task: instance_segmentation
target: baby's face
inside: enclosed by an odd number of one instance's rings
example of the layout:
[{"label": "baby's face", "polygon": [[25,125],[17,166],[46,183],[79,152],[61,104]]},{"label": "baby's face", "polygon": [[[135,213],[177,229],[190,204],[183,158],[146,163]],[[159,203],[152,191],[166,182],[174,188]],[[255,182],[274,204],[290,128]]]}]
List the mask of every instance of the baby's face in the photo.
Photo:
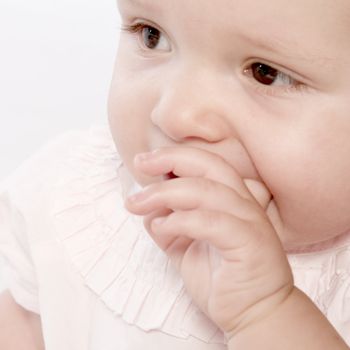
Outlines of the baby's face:
[{"label": "baby's face", "polygon": [[210,151],[223,158],[237,170],[242,177],[255,179],[265,184],[272,194],[282,222],[280,237],[287,248],[325,240],[350,229],[350,0],[189,0],[118,0],[123,25],[130,29],[122,32],[109,101],[109,119],[114,139],[125,164],[138,182],[142,185],[158,180],[139,174],[133,166],[134,154],[165,146],[190,146]]}]

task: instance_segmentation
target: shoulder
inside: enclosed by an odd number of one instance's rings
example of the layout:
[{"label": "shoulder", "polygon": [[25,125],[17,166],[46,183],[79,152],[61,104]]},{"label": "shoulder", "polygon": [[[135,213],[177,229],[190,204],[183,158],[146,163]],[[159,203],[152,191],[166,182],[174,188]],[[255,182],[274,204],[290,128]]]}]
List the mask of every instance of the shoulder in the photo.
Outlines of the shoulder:
[{"label": "shoulder", "polygon": [[19,345],[23,349],[32,350],[37,349],[44,349],[44,343],[41,326],[41,320],[39,315],[23,308],[15,301],[9,291],[5,291],[0,294],[0,345],[4,346],[0,348],[12,348],[11,344],[17,344],[16,349]]},{"label": "shoulder", "polygon": [[[0,254],[5,260],[8,267],[11,290],[19,303],[34,311],[38,311],[38,299],[37,294],[38,278],[46,278],[42,283],[47,283],[47,276],[45,270],[41,275],[37,272],[46,266],[56,264],[57,270],[64,271],[63,267],[66,261],[60,241],[64,235],[79,227],[83,227],[91,223],[96,213],[96,204],[98,196],[92,196],[91,192],[96,188],[97,194],[102,190],[108,193],[111,189],[119,186],[119,179],[115,170],[119,165],[119,159],[109,129],[105,126],[94,125],[87,129],[81,130],[70,130],[59,135],[53,139],[20,165],[10,176],[0,183]],[[94,235],[88,230],[91,235],[78,235],[82,240],[82,244]],[[102,211],[108,210],[104,201]],[[78,249],[81,245],[75,242]],[[46,249],[41,249],[44,244]]]},{"label": "shoulder", "polygon": [[[167,256],[158,248],[145,231],[141,218],[132,216],[124,207],[124,185],[129,176],[116,150],[108,128],[95,126],[86,131],[70,132],[60,136],[27,162],[11,181],[11,189],[17,193],[19,201],[26,202],[25,215],[30,227],[28,235],[33,246],[38,242],[53,242],[64,254],[64,261],[72,273],[79,278],[92,294],[102,302],[113,315],[146,331],[157,330],[184,339],[193,336],[209,343],[224,343],[223,334],[200,311],[193,303],[185,291],[182,279],[169,263]],[[56,264],[51,255],[43,260],[37,260],[36,266],[44,266]],[[42,244],[34,251],[41,255]],[[53,278],[45,274],[45,283]],[[48,245],[44,244],[46,256]],[[33,177],[26,181],[27,176]],[[18,190],[17,183],[22,189]]]},{"label": "shoulder", "polygon": [[[9,232],[21,232],[22,241],[27,240],[29,244],[40,241],[55,240],[56,233],[54,227],[55,220],[65,208],[74,207],[74,214],[62,217],[65,226],[73,226],[82,220],[78,213],[86,208],[87,197],[92,201],[89,191],[96,189],[99,190],[105,181],[106,177],[113,177],[114,187],[119,186],[119,180],[116,170],[120,163],[111,135],[107,126],[101,125],[93,125],[86,129],[66,131],[53,139],[20,165],[14,172],[0,184],[0,216],[3,222],[7,222]],[[94,209],[91,205],[90,211]]]},{"label": "shoulder", "polygon": [[103,125],[93,125],[86,129],[81,129],[69,130],[62,133],[55,137],[28,158],[11,174],[0,183],[0,196],[11,196],[11,201],[24,208],[33,205],[33,194],[37,202],[50,193],[54,187],[72,172],[80,172],[82,176],[88,164],[90,169],[95,164],[100,163],[111,155],[116,159],[116,153],[112,139],[107,126]]}]

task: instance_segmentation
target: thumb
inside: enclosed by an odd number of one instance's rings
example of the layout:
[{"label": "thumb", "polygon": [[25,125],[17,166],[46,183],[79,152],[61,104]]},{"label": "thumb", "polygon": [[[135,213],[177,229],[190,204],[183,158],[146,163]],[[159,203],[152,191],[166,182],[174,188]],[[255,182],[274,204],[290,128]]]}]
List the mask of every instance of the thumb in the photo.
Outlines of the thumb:
[{"label": "thumb", "polygon": [[272,196],[270,192],[265,185],[261,182],[256,180],[250,179],[245,179],[243,180],[246,186],[252,195],[260,205],[260,206],[266,210],[272,198]]}]

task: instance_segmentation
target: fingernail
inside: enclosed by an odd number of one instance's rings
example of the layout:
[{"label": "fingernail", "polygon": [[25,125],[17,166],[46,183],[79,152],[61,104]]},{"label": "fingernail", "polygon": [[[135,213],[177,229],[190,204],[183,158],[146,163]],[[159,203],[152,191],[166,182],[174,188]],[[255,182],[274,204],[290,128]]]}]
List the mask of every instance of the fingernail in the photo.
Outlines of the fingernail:
[{"label": "fingernail", "polygon": [[141,190],[141,191],[128,197],[128,201],[131,202],[138,202],[144,200],[147,196],[146,192],[143,190]]},{"label": "fingernail", "polygon": [[166,218],[167,217],[159,217],[155,218],[152,222],[153,225],[160,225],[165,222]]},{"label": "fingernail", "polygon": [[135,157],[135,161],[140,161],[138,162],[146,161],[152,158],[153,157],[153,153],[151,152],[144,152],[146,153],[141,153],[136,155]]}]

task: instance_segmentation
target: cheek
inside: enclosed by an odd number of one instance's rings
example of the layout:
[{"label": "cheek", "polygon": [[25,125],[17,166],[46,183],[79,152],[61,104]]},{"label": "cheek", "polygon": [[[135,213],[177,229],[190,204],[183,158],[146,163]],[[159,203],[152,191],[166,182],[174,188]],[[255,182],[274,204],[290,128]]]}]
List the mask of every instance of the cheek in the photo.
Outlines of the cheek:
[{"label": "cheek", "polygon": [[327,114],[320,112],[315,120],[305,118],[306,122],[302,123],[291,132],[280,132],[279,135],[285,135],[268,142],[258,161],[258,167],[260,174],[273,194],[285,225],[299,232],[306,232],[326,236],[331,232],[347,230],[349,224],[348,205],[350,201],[350,186],[348,181],[350,174],[350,163],[349,159],[350,149],[350,122],[341,115],[333,113]]},{"label": "cheek", "polygon": [[117,98],[109,105],[112,105],[109,110],[109,123],[112,135],[118,152],[126,165],[129,168],[132,163],[135,154],[141,151],[144,143],[141,123],[137,121],[138,112],[132,103],[129,103],[128,99],[121,98]]},{"label": "cheek", "polygon": [[134,172],[133,163],[134,156],[138,153],[144,152],[149,150],[150,139],[152,132],[152,127],[150,117],[154,98],[145,86],[142,80],[125,72],[116,72],[113,80],[110,89],[108,104],[108,117],[110,128],[116,147],[124,163],[130,172],[138,179],[138,175]]}]

